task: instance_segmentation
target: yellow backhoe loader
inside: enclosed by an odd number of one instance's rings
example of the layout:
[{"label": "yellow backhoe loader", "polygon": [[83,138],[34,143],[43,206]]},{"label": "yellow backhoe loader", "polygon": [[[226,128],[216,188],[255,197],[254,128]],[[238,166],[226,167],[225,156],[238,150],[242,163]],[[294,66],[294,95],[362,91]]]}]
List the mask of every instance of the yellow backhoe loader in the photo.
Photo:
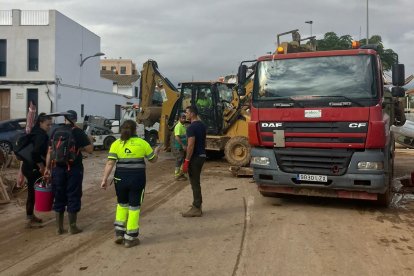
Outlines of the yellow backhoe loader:
[{"label": "yellow backhoe loader", "polygon": [[[143,66],[140,85],[141,97],[140,112],[137,117],[137,121],[147,126],[153,125],[158,120],[160,124],[159,135],[159,142],[169,146],[171,140],[170,133],[174,126],[180,113],[184,111],[187,106],[194,105],[198,108],[200,118],[207,127],[207,140],[206,147],[208,154],[220,153],[224,152],[225,157],[232,166],[243,166],[250,163],[250,146],[247,139],[248,131],[247,125],[250,119],[249,108],[253,83],[250,76],[245,77],[242,85],[231,84],[217,81],[201,82],[182,82],[179,90],[166,78],[160,73],[156,61],[148,60]],[[153,99],[156,94],[163,100],[161,106],[153,105]]]}]

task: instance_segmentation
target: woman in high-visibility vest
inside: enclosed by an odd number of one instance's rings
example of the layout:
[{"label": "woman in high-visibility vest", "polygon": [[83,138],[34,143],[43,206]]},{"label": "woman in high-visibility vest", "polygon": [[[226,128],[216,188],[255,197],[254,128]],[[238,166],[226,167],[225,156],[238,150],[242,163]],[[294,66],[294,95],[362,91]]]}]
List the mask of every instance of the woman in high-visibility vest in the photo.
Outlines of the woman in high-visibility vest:
[{"label": "woman in high-visibility vest", "polygon": [[115,243],[120,244],[124,243],[125,247],[128,248],[139,244],[138,233],[139,235],[139,228],[140,208],[143,200],[146,182],[145,163],[145,159],[151,162],[156,162],[158,153],[160,148],[158,147],[153,151],[149,143],[137,136],[136,131],[136,122],[132,120],[126,120],[121,127],[121,138],[115,141],[111,146],[108,155],[108,160],[105,167],[103,177],[101,184],[101,188],[106,189],[108,185],[108,178],[111,173],[114,166],[116,165],[116,169],[114,175],[114,180],[117,199],[116,216],[114,225],[115,227]]}]

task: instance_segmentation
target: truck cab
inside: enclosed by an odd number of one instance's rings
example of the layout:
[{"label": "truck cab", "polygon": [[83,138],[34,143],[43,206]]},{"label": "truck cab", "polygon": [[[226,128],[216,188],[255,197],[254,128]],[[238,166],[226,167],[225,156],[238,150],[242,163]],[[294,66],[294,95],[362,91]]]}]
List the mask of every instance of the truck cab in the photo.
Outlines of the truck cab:
[{"label": "truck cab", "polygon": [[[251,111],[251,120],[249,124],[249,141],[253,148],[251,163],[255,180],[262,195],[269,196],[280,194],[294,194],[378,200],[381,204],[388,205],[391,197],[391,182],[393,173],[394,141],[390,128],[394,123],[393,105],[396,98],[403,95],[400,89],[394,89],[391,101],[385,100],[383,73],[380,59],[374,47],[364,49],[287,53],[283,52],[261,57],[256,64]],[[402,85],[404,77],[404,66],[397,66],[394,73],[396,86]]]}]

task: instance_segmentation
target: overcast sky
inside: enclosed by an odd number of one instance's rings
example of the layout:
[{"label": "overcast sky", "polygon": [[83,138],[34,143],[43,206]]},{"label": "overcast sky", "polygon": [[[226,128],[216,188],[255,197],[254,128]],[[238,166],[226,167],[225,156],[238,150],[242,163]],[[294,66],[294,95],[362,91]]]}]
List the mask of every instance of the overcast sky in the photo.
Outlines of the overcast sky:
[{"label": "overcast sky", "polygon": [[[108,58],[128,58],[136,62],[139,71],[143,62],[150,58],[157,61],[161,72],[175,83],[190,80],[212,80],[227,74],[236,73],[240,61],[259,57],[269,51],[275,51],[276,34],[298,28],[303,38],[310,35],[310,25],[304,21],[313,20],[312,32],[319,39],[327,32],[332,31],[340,35],[350,34],[355,39],[366,38],[366,0],[283,0],[144,0],[117,0],[113,1],[93,0],[0,0],[0,9],[42,10],[55,9],[87,28],[101,37],[101,49]],[[414,74],[414,0],[369,0],[369,36],[376,34],[381,35],[386,48],[391,48],[399,54],[400,62],[406,64],[406,75]]]}]

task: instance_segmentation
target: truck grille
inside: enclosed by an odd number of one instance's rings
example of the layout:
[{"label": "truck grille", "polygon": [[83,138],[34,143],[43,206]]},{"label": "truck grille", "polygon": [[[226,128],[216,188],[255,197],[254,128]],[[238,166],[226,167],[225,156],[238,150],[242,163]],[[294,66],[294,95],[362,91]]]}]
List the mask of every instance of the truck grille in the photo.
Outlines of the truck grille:
[{"label": "truck grille", "polygon": [[300,148],[275,148],[274,151],[280,169],[285,172],[290,173],[320,174],[325,175],[342,175],[345,173],[351,159],[352,155],[355,151],[350,149],[328,149]]},{"label": "truck grille", "polygon": [[273,144],[274,140],[274,131],[284,131],[284,139],[287,147],[303,147],[324,148],[329,147],[334,144],[344,144],[338,147],[351,146],[354,148],[363,148],[366,141],[366,137],[368,129],[368,122],[361,122],[357,123],[353,122],[284,122],[277,123],[267,122],[261,122],[260,131],[262,140],[265,146],[269,146]]}]

